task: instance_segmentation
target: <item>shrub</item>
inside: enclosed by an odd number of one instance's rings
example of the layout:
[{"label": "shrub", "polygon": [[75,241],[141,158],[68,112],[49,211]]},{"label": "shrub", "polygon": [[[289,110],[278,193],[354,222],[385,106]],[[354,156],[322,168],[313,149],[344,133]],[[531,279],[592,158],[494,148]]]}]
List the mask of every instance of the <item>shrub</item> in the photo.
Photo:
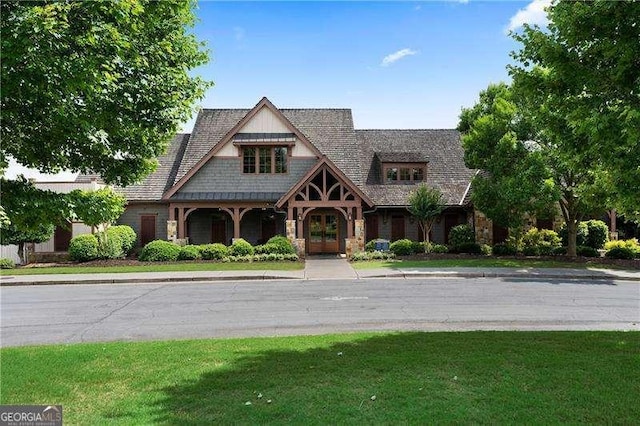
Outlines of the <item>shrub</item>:
[{"label": "shrub", "polygon": [[[585,246],[587,241],[588,229],[586,222],[579,222],[577,228],[577,233],[576,246]],[[558,234],[560,237],[562,246],[568,246],[568,233],[566,223],[562,225]]]},{"label": "shrub", "polygon": [[492,248],[491,246],[486,244],[482,244],[480,247],[481,247],[481,252],[483,255],[490,256],[492,253]]},{"label": "shrub", "polygon": [[561,243],[560,237],[558,235],[555,231],[546,229],[539,230],[534,227],[525,233],[522,239],[523,248],[522,249],[523,254],[531,256],[546,255],[551,255],[556,247],[560,247]]},{"label": "shrub", "polygon": [[412,251],[414,254],[427,253],[429,252],[430,247],[430,243],[412,241]]},{"label": "shrub", "polygon": [[454,227],[450,230],[449,235],[449,242],[450,246],[455,247],[468,243],[475,243],[475,237],[473,229],[469,225],[465,224],[461,224]]},{"label": "shrub", "polygon": [[391,252],[398,256],[407,255],[411,255],[413,252],[413,241],[406,239],[401,239],[391,243],[389,248]]},{"label": "shrub", "polygon": [[139,258],[142,261],[176,261],[181,250],[181,247],[168,241],[160,240],[157,240],[150,242],[142,248]]},{"label": "shrub", "polygon": [[113,259],[122,258],[124,254],[122,246],[123,244],[119,234],[115,233],[109,234],[106,232],[101,232],[96,235],[98,243],[98,259]]},{"label": "shrub", "polygon": [[450,250],[449,249],[446,245],[438,244],[432,244],[430,248],[430,253],[446,253]]},{"label": "shrub", "polygon": [[96,259],[98,256],[98,240],[94,234],[81,234],[71,239],[69,246],[69,255],[70,259],[75,261],[84,262]]},{"label": "shrub", "polygon": [[375,251],[375,240],[371,240],[365,244],[365,251],[367,252],[371,252]]},{"label": "shrub", "polygon": [[12,259],[4,258],[0,258],[0,269],[11,269],[15,268],[15,264],[13,260]]},{"label": "shrub", "polygon": [[578,256],[591,257],[600,257],[600,256],[599,252],[595,248],[588,246],[577,246],[576,251]]},{"label": "shrub", "polygon": [[601,249],[608,240],[608,236],[609,230],[607,225],[603,221],[599,220],[590,220],[586,222],[588,232],[585,245],[594,249]]},{"label": "shrub", "polygon": [[229,248],[229,252],[230,256],[246,256],[254,254],[254,247],[244,239],[240,238],[235,240]]},{"label": "shrub", "polygon": [[637,256],[636,251],[629,247],[621,246],[611,248],[611,249],[606,252],[605,256],[609,258],[622,259],[632,259]]},{"label": "shrub", "polygon": [[137,236],[134,230],[130,226],[124,225],[110,226],[106,231],[108,238],[115,234],[120,238],[122,245],[122,250],[125,256],[131,253],[136,244]]},{"label": "shrub", "polygon": [[492,247],[492,251],[493,255],[500,256],[511,255],[515,255],[518,253],[517,252],[516,248],[511,245],[505,244],[499,243],[501,244],[496,244]]},{"label": "shrub", "polygon": [[289,239],[283,236],[275,236],[270,238],[265,245],[269,247],[267,253],[288,254],[295,254],[296,251],[293,245]]},{"label": "shrub", "polygon": [[562,247],[557,247],[553,249],[551,254],[556,256],[561,255],[566,255],[567,253],[567,247],[566,247],[560,246]]},{"label": "shrub", "polygon": [[352,255],[350,260],[354,262],[358,261],[379,260],[386,260],[395,258],[395,254],[391,252],[386,252],[378,251],[368,252],[357,252]]},{"label": "shrub", "polygon": [[640,250],[640,245],[636,239],[631,239],[627,240],[620,240],[610,241],[606,243],[605,242],[604,249],[609,250],[615,247],[626,247],[630,248],[634,250]]},{"label": "shrub", "polygon": [[455,252],[459,253],[476,254],[481,254],[482,252],[480,245],[474,242],[466,242],[468,243],[463,243],[458,245],[454,247]]},{"label": "shrub", "polygon": [[208,244],[201,246],[200,250],[202,258],[206,260],[220,260],[225,257],[229,255],[229,249],[224,245],[220,243],[215,243],[211,244]]},{"label": "shrub", "polygon": [[187,245],[182,247],[181,247],[178,255],[176,260],[197,260],[202,258],[201,252],[199,247],[195,245]]}]

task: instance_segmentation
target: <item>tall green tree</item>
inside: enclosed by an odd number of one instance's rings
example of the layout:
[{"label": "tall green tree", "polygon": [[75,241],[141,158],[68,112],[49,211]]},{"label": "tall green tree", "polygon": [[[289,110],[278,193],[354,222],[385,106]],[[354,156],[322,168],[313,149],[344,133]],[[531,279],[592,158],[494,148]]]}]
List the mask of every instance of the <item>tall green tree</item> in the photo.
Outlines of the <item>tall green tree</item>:
[{"label": "tall green tree", "polygon": [[436,218],[441,214],[444,209],[444,204],[442,194],[439,190],[430,187],[425,184],[421,184],[416,190],[412,191],[408,199],[409,205],[408,210],[418,221],[420,228],[423,233],[423,241],[425,244],[425,250],[427,249],[426,245],[429,241],[429,233]]},{"label": "tall green tree", "polygon": [[33,184],[21,176],[14,180],[0,179],[0,185],[2,204],[10,223],[7,225],[3,224],[0,234],[0,245],[14,244],[18,246],[18,254],[23,264],[28,261],[25,255],[25,245],[29,243],[40,243],[49,240],[53,235],[56,225],[66,224],[73,215],[65,196],[52,191],[37,189]]},{"label": "tall green tree", "polygon": [[70,192],[67,197],[75,215],[79,220],[89,226],[93,229],[103,224],[109,225],[116,221],[122,214],[125,209],[126,199],[121,195],[113,191],[111,188],[106,187],[100,189],[91,191],[83,190],[75,190]]},{"label": "tall green tree", "polygon": [[481,170],[472,180],[472,200],[475,206],[496,224],[508,228],[511,235],[521,236],[528,214],[543,214],[548,212],[558,197],[557,188],[551,177],[551,173],[536,145],[532,141],[534,130],[532,124],[523,117],[514,101],[511,88],[503,83],[489,85],[487,89],[480,93],[479,100],[475,105],[462,111],[458,128],[463,134],[462,138],[465,162],[468,167]]},{"label": "tall green tree", "polygon": [[195,101],[201,98],[209,84],[189,71],[207,61],[207,53],[189,30],[194,24],[194,0],[60,1],[5,1],[0,2],[1,124],[0,168],[10,155],[20,164],[46,172],[68,171],[100,174],[105,182],[124,186],[138,181],[155,169],[157,157],[162,154],[180,124],[191,116]]},{"label": "tall green tree", "polygon": [[[569,136],[557,142],[568,160],[588,166],[595,160],[605,170],[610,187],[608,193],[616,207],[626,213],[637,214],[640,210],[640,87],[640,4],[636,1],[555,1],[548,9],[549,24],[548,29],[526,26],[523,31],[512,36],[523,45],[520,50],[512,54],[517,63],[509,67],[519,94],[535,112],[535,116],[556,115],[544,119],[557,135],[564,134]],[[564,126],[569,130],[556,131]]]}]

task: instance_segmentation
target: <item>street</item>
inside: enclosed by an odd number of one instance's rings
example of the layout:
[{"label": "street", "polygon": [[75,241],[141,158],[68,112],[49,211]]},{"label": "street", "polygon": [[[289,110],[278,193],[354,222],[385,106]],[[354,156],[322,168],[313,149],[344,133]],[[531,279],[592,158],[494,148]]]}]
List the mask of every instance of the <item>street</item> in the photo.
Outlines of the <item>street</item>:
[{"label": "street", "polygon": [[133,284],[20,286],[0,288],[1,322],[1,343],[3,347],[20,345],[111,341],[289,335],[374,330],[466,331],[471,330],[640,330],[640,286],[638,282],[585,280],[540,280],[516,278],[418,278],[411,279],[303,280]]}]

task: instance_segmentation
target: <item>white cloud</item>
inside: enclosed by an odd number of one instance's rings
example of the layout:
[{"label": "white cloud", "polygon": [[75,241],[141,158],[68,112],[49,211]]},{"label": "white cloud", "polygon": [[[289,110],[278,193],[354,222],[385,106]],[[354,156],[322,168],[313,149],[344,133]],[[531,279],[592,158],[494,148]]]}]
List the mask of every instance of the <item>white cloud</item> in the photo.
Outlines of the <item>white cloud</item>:
[{"label": "white cloud", "polygon": [[410,48],[405,48],[384,57],[382,61],[381,66],[388,66],[404,57],[417,54],[419,52],[409,49]]},{"label": "white cloud", "polygon": [[534,0],[523,9],[521,9],[513,16],[512,16],[508,25],[505,30],[505,33],[516,30],[521,27],[526,23],[532,25],[546,26],[547,22],[548,22],[547,15],[544,9],[551,4],[551,0]]}]

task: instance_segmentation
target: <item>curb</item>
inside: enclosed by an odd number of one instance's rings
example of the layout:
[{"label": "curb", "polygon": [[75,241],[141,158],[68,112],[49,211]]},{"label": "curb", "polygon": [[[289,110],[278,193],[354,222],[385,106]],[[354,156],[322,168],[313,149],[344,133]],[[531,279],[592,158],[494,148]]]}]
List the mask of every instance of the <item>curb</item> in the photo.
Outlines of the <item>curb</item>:
[{"label": "curb", "polygon": [[268,280],[287,280],[304,279],[297,277],[290,277],[270,275],[264,275],[260,276],[245,276],[193,277],[186,277],[152,278],[148,279],[140,278],[93,279],[95,280],[86,279],[69,281],[26,281],[0,282],[0,287],[30,286],[49,285],[65,285],[88,284],[124,284],[147,283],[197,282],[232,281],[246,281],[255,280],[259,281]]},{"label": "curb", "polygon": [[458,278],[512,278],[535,279],[543,279],[588,280],[612,280],[635,281],[640,281],[640,277],[614,276],[607,276],[591,274],[576,276],[570,276],[558,274],[541,273],[539,274],[505,273],[483,272],[446,272],[424,273],[423,272],[413,273],[395,272],[397,273],[380,274],[376,275],[362,276],[358,275],[358,279],[377,278],[445,278],[449,277]]}]

